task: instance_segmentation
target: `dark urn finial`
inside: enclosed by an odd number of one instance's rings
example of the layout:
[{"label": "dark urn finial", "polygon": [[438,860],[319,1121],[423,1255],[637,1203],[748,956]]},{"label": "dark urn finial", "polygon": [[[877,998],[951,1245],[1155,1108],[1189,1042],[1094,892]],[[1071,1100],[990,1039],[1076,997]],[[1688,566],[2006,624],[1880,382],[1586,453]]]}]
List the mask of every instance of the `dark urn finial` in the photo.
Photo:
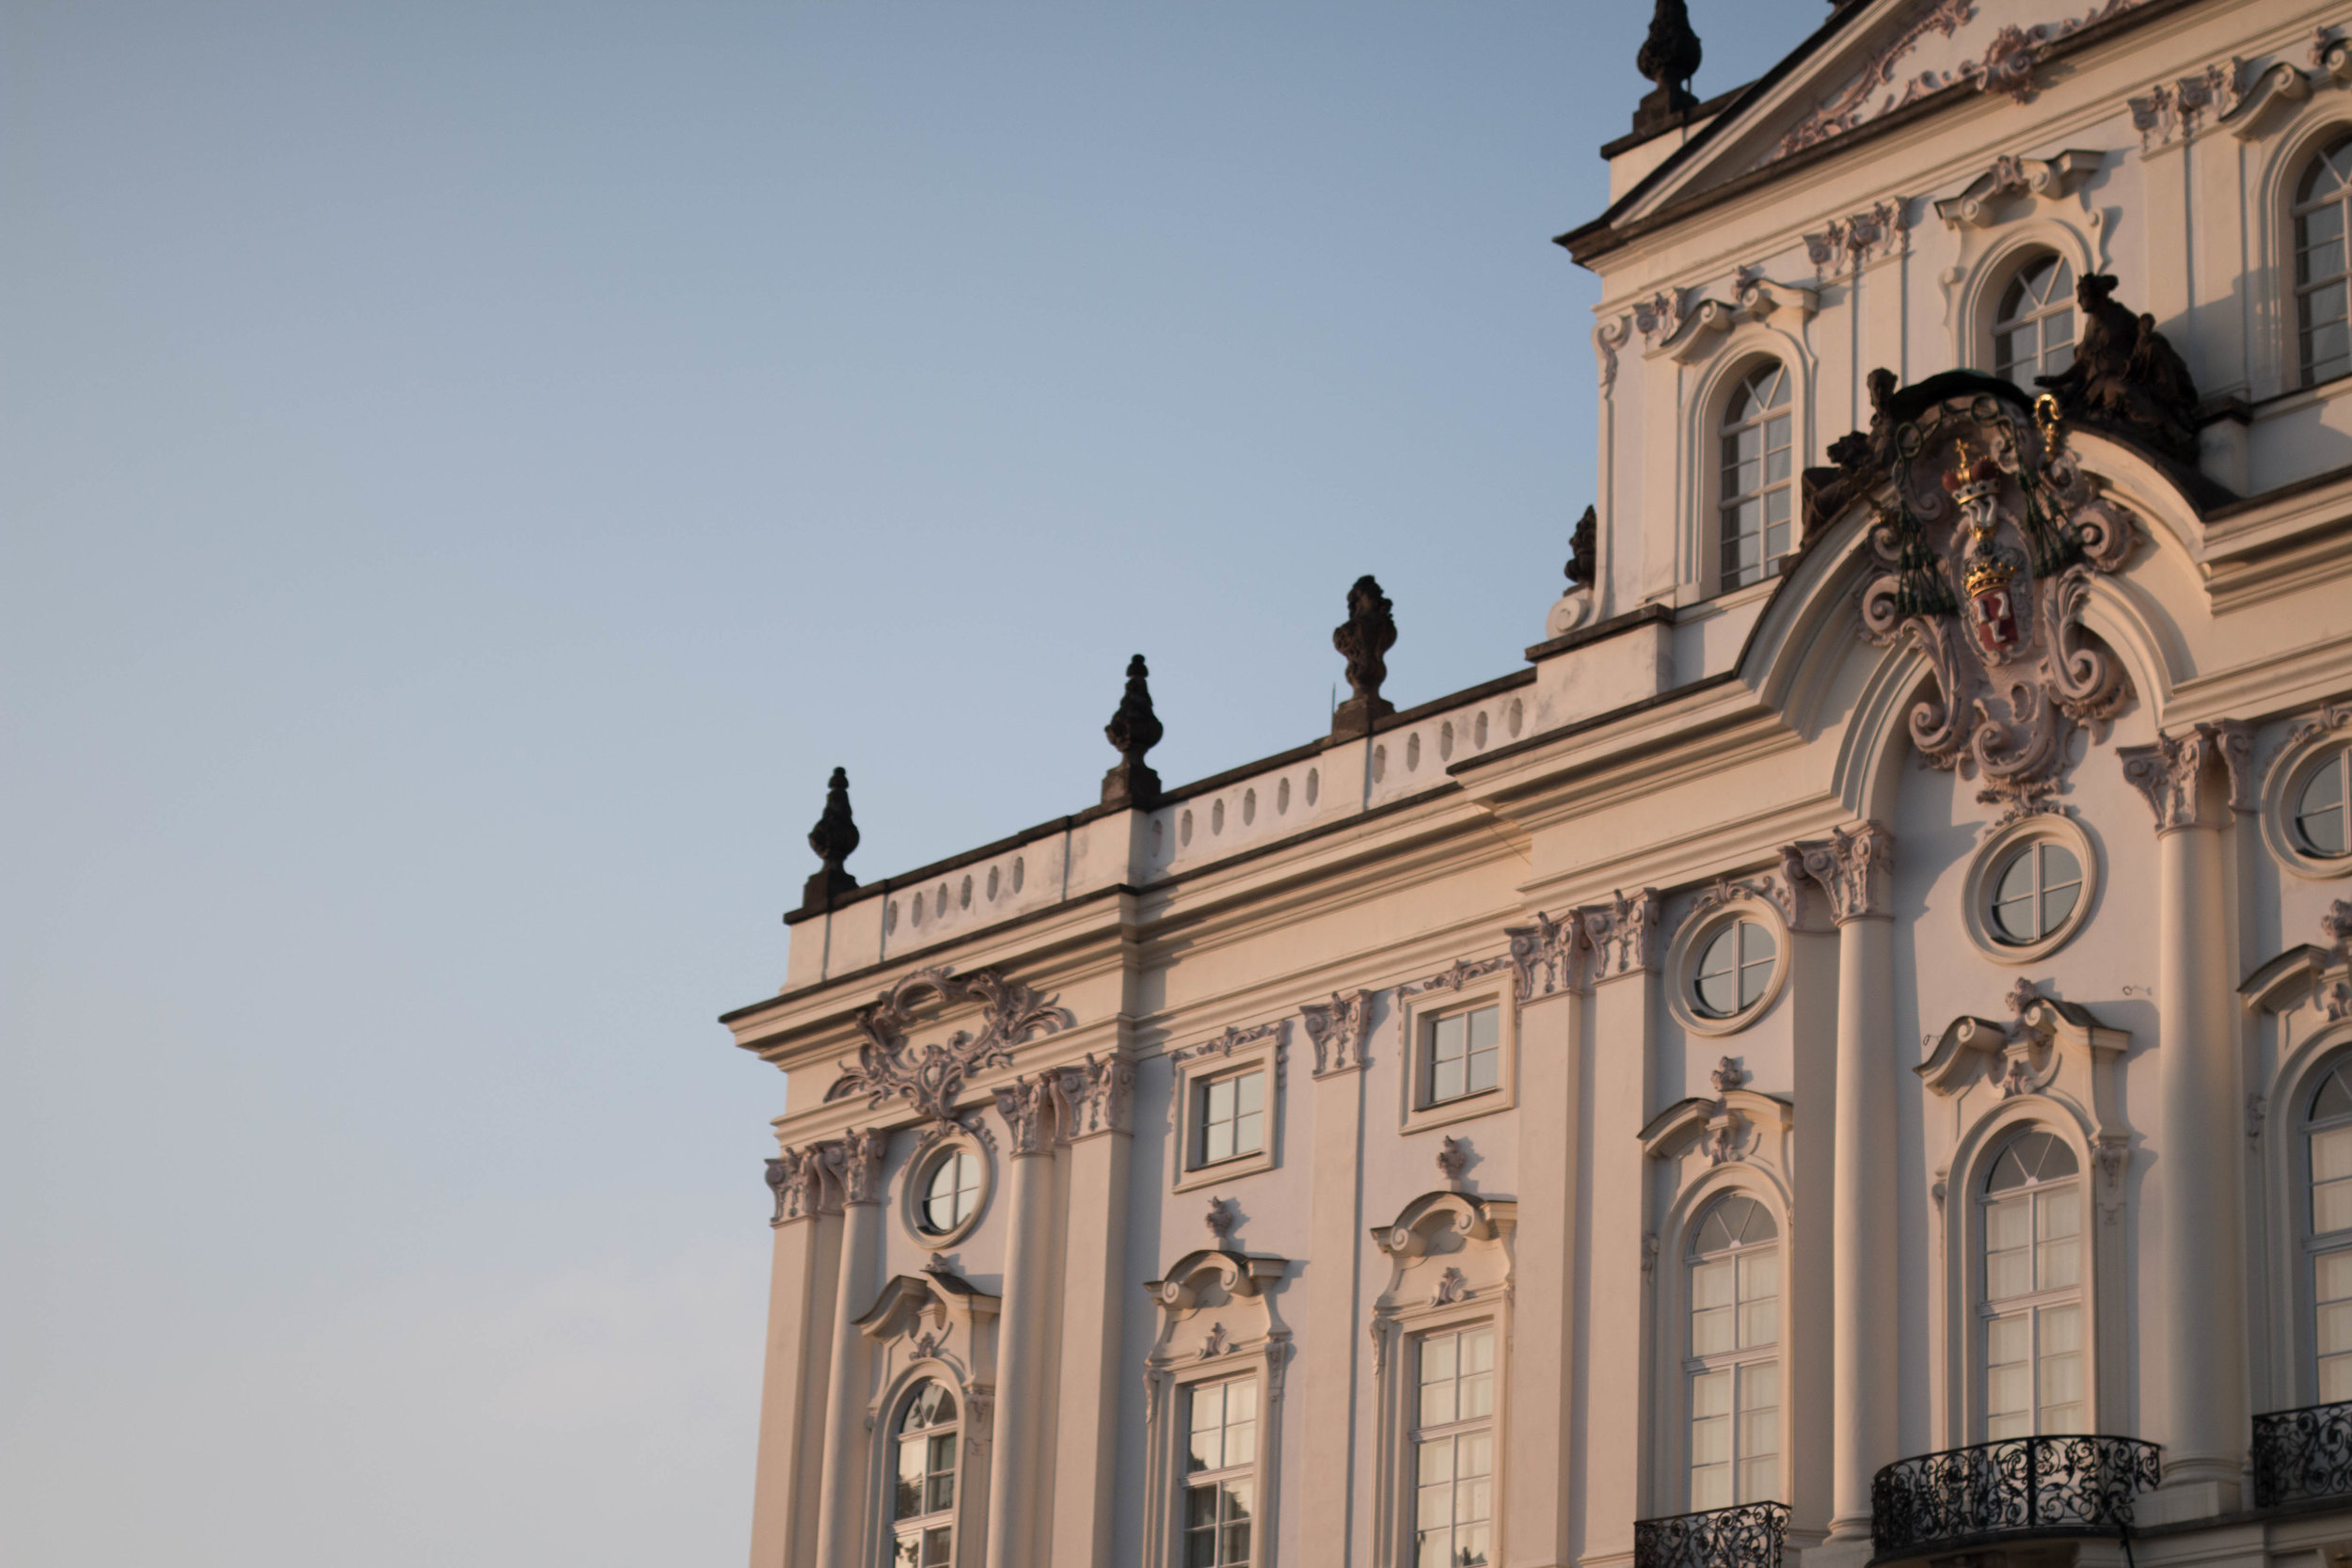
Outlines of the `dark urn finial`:
[{"label": "dark urn finial", "polygon": [[1680,124],[1699,102],[1688,86],[1702,62],[1702,45],[1692,26],[1685,0],[1658,0],[1646,37],[1637,57],[1637,69],[1656,86],[1638,103],[1631,124],[1636,136],[1651,136]]},{"label": "dark urn finial", "polygon": [[1333,630],[1333,646],[1346,658],[1346,673],[1353,695],[1336,708],[1333,722],[1333,736],[1369,735],[1374,721],[1393,712],[1393,705],[1378,693],[1386,676],[1385,654],[1398,640],[1391,605],[1372,575],[1359,578],[1348,594],[1348,621]]},{"label": "dark urn finial", "polygon": [[1589,588],[1594,584],[1597,566],[1597,505],[1588,504],[1572,533],[1570,557],[1565,567],[1565,575],[1573,588]]},{"label": "dark urn finial", "polygon": [[823,863],[820,869],[806,879],[803,910],[813,911],[828,908],[834,898],[858,887],[857,879],[844,869],[844,862],[859,844],[860,835],[852,817],[846,769],[836,767],[831,774],[823,814],[808,834],[808,843]]},{"label": "dark urn finial", "polygon": [[1148,686],[1148,668],[1143,655],[1136,654],[1129,662],[1123,697],[1104,733],[1122,760],[1104,774],[1101,798],[1104,804],[1147,806],[1157,799],[1161,785],[1156,772],[1145,763],[1145,754],[1163,737],[1163,727],[1155,714]]},{"label": "dark urn finial", "polygon": [[2196,417],[2199,399],[2186,364],[2147,313],[2137,314],[2112,297],[2118,281],[2112,275],[2091,274],[2077,280],[2076,300],[2081,324],[2072,364],[2062,373],[2034,378],[2055,397],[2062,413],[2124,436],[2179,463],[2194,467],[2199,455]]}]

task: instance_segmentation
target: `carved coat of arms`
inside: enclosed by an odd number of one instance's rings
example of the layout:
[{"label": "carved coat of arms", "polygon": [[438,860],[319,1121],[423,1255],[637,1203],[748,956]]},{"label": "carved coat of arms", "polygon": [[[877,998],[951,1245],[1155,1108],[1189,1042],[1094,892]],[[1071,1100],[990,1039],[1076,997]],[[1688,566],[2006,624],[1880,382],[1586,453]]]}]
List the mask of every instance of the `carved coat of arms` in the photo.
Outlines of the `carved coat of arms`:
[{"label": "carved coat of arms", "polygon": [[1979,800],[2007,805],[2009,817],[2053,808],[2074,734],[2087,725],[2098,736],[2132,694],[2121,662],[2080,628],[2093,577],[2120,569],[2135,544],[2134,521],[2099,495],[2068,453],[2056,404],[2044,396],[2031,418],[2007,394],[1983,390],[1985,379],[1963,373],[1931,382],[1897,401],[1909,404],[1934,391],[1910,419],[1882,418],[1869,441],[1883,467],[1871,542],[1880,568],[1862,590],[1864,631],[1874,643],[1915,646],[1930,663],[1937,688],[1908,713],[1909,737],[1929,764],[1979,781]]}]

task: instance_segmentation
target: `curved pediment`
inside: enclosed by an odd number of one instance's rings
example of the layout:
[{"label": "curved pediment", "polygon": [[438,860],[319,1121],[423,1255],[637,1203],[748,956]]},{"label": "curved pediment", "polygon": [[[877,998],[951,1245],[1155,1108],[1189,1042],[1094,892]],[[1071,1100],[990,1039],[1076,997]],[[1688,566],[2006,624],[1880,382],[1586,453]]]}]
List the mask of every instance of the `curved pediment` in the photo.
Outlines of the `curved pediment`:
[{"label": "curved pediment", "polygon": [[944,1330],[954,1323],[995,1318],[1001,1306],[1001,1298],[982,1292],[957,1275],[943,1270],[916,1275],[899,1275],[888,1281],[870,1308],[854,1324],[869,1338],[879,1340],[896,1338],[916,1334],[927,1320],[933,1330]]},{"label": "curved pediment", "polygon": [[1209,1248],[1184,1255],[1159,1278],[1145,1283],[1145,1290],[1164,1307],[1175,1310],[1220,1304],[1225,1300],[1258,1296],[1265,1285],[1281,1277],[1287,1272],[1288,1260],[1273,1255],[1247,1254],[1228,1249]]}]

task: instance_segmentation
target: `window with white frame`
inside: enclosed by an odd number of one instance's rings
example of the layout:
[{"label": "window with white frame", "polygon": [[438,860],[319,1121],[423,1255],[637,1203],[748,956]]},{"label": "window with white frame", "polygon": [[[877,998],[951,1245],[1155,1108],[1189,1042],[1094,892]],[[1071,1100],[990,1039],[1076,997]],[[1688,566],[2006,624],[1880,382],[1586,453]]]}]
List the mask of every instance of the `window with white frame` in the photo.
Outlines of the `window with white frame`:
[{"label": "window with white frame", "polygon": [[1191,1385],[1187,1398],[1188,1432],[1182,1519],[1184,1568],[1245,1568],[1253,1561],[1257,1448],[1258,1384],[1253,1376]]},{"label": "window with white frame", "polygon": [[942,1383],[928,1380],[916,1388],[900,1414],[896,1434],[896,1468],[892,1500],[893,1568],[942,1568],[953,1562],[958,1451],[958,1404],[952,1392]]},{"label": "window with white frame", "polygon": [[2088,1431],[2080,1223],[2083,1198],[2075,1156],[2062,1140],[2046,1131],[2029,1130],[2008,1140],[1994,1159],[1981,1190],[1982,1273],[1978,1328],[1983,1381],[1986,1439]]},{"label": "window with white frame", "polygon": [[1687,1256],[1690,1325],[1684,1368],[1688,1402],[1688,1508],[1696,1512],[1780,1497],[1781,1370],[1779,1360],[1780,1258],[1776,1226],[1767,1207],[1751,1196],[1733,1193],[1711,1204],[1692,1230]]},{"label": "window with white frame", "polygon": [[2352,200],[2352,135],[2339,136],[2314,157],[2298,182],[2294,208],[2295,290],[2299,362],[2304,385],[2316,385],[2352,371],[2352,277],[2347,277],[2347,202]]},{"label": "window with white frame", "polygon": [[1197,1169],[1263,1152],[1265,1147],[1267,1072],[1262,1068],[1200,1082],[1194,1085],[1194,1129],[1190,1163]]},{"label": "window with white frame", "polygon": [[981,1161],[974,1150],[952,1145],[933,1157],[924,1169],[920,1199],[917,1205],[917,1229],[927,1236],[936,1237],[955,1234],[977,1213],[982,1189]]},{"label": "window with white frame", "polygon": [[2352,854],[2352,748],[2340,747],[2325,752],[2298,776],[2289,793],[2294,838],[2298,848],[2319,859],[2340,859]]},{"label": "window with white frame", "polygon": [[1729,1019],[1746,1011],[1763,999],[1777,963],[1777,945],[1771,928],[1759,922],[1743,918],[1725,923],[1705,942],[1692,974],[1692,1006],[1705,1018]]},{"label": "window with white frame", "polygon": [[1414,1568],[1469,1568],[1488,1563],[1494,1513],[1495,1330],[1491,1322],[1421,1336],[1416,1342],[1418,1402],[1410,1438],[1414,1467]]},{"label": "window with white frame", "polygon": [[2073,363],[2075,330],[2075,278],[2072,267],[2058,255],[2044,253],[2022,266],[2001,294],[1993,329],[1995,374],[2010,380],[2029,393],[2036,392],[2035,377],[2061,373]]},{"label": "window with white frame", "polygon": [[1731,394],[1720,428],[1721,467],[1718,531],[1720,589],[1726,591],[1763,579],[1772,564],[1789,551],[1793,503],[1793,434],[1791,380],[1783,365],[1768,360],[1747,372]]},{"label": "window with white frame", "polygon": [[2082,897],[2086,884],[2081,862],[2071,847],[2052,838],[2031,840],[2001,866],[1990,885],[1989,922],[1994,941],[2005,945],[2025,946],[2059,932]]},{"label": "window with white frame", "polygon": [[1437,1105],[1494,1090],[1502,1084],[1501,1012],[1499,1006],[1486,1006],[1431,1019],[1426,1025],[1422,1087],[1423,1106]]},{"label": "window with white frame", "polygon": [[2310,1196],[2305,1242],[2310,1260],[2317,1397],[2322,1403],[2352,1400],[2352,1058],[2331,1067],[2308,1102],[2306,1124]]}]

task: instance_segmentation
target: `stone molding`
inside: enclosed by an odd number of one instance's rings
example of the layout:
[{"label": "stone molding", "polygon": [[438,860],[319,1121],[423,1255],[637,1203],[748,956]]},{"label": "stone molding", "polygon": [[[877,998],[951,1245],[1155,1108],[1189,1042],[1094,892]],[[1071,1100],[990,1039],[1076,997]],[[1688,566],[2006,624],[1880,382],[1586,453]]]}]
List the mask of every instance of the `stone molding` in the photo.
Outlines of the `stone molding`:
[{"label": "stone molding", "polygon": [[1053,1138],[1053,1112],[1058,1073],[1041,1073],[1034,1076],[1022,1076],[993,1090],[994,1106],[1007,1124],[1010,1141],[1009,1155],[1016,1158],[1051,1154]]},{"label": "stone molding", "polygon": [[1136,1074],[1134,1065],[1113,1053],[1099,1060],[1089,1052],[1082,1064],[1061,1069],[1053,1079],[1063,1141],[1074,1142],[1105,1133],[1133,1133],[1133,1094]]},{"label": "stone molding", "polygon": [[1659,932],[1663,900],[1656,888],[1643,888],[1629,897],[1619,889],[1608,904],[1586,906],[1573,911],[1595,958],[1594,979],[1600,980],[1656,970],[1660,957]]},{"label": "stone molding", "polygon": [[1997,222],[1993,204],[2003,197],[2026,194],[2053,200],[2064,197],[2102,165],[2101,152],[2071,149],[2045,159],[2001,154],[1956,196],[1934,201],[1935,212],[1949,228],[1987,228]]},{"label": "stone molding", "polygon": [[882,1175],[889,1137],[882,1129],[847,1129],[841,1138],[822,1145],[825,1170],[837,1180],[844,1204],[880,1204],[884,1195]]}]

